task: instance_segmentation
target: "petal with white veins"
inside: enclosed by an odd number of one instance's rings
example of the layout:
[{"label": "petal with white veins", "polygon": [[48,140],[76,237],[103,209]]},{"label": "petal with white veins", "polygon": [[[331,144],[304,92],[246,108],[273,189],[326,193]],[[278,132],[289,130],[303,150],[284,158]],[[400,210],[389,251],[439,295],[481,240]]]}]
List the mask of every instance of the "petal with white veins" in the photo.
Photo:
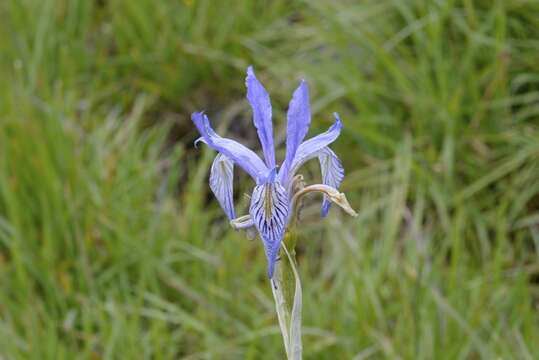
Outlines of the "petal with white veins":
[{"label": "petal with white veins", "polygon": [[234,163],[223,154],[219,153],[215,158],[211,167],[209,181],[211,189],[218,201],[220,205],[230,220],[235,219],[235,213],[233,197],[233,173]]},{"label": "petal with white veins", "polygon": [[[325,147],[318,153],[318,157],[320,165],[322,177],[323,184],[330,186],[336,189],[338,189],[344,177],[344,170],[340,160],[337,156],[329,147]],[[321,216],[323,217],[327,216],[328,213],[331,206],[331,202],[325,194],[321,210]]]},{"label": "petal with white veins", "polygon": [[287,191],[278,181],[273,182],[269,182],[256,186],[253,192],[249,211],[252,219],[261,237],[268,262],[268,275],[271,279],[273,275],[275,262],[279,252],[281,242],[284,236],[285,230],[288,220],[289,205]]}]

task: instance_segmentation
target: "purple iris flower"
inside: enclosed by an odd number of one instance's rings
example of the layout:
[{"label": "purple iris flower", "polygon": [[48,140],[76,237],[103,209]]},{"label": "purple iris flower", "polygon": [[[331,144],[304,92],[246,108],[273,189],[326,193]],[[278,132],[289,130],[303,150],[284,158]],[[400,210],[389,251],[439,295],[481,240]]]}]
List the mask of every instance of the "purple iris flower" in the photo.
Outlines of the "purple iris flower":
[{"label": "purple iris flower", "polygon": [[[292,96],[287,113],[287,125],[286,156],[280,168],[276,164],[272,124],[272,110],[268,93],[256,77],[252,67],[248,67],[246,80],[247,98],[253,110],[253,120],[262,146],[264,161],[254,152],[236,141],[219,136],[212,128],[206,115],[202,112],[192,113],[192,119],[201,136],[195,143],[201,141],[218,153],[211,167],[210,176],[210,187],[229,219],[233,221],[236,217],[233,200],[233,169],[235,164],[249,174],[256,182],[251,198],[249,214],[239,228],[255,227],[260,235],[268,262],[268,276],[272,278],[281,242],[290,219],[294,186],[294,178],[299,168],[308,160],[318,158],[320,163],[323,183],[337,190],[344,176],[344,171],[338,157],[328,146],[339,136],[342,124],[338,114],[334,113],[335,123],[325,132],[303,142],[311,121],[308,84],[302,80]],[[324,195],[320,216],[326,217],[331,205],[330,200]]]}]

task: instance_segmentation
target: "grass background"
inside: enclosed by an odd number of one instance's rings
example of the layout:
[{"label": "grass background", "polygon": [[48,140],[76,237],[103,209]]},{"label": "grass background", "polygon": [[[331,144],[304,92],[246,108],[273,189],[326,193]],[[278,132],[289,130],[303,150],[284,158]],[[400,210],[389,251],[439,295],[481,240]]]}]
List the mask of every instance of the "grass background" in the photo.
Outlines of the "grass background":
[{"label": "grass background", "polygon": [[[297,249],[304,288],[304,354],[306,359],[538,359],[539,345],[539,2],[531,0],[459,1],[395,0],[333,1],[85,0],[3,0],[0,7],[0,359],[277,359],[284,355],[259,240],[252,242],[230,229],[207,186],[208,169],[214,155],[209,149],[193,150],[192,143],[197,135],[188,117],[192,111],[205,109],[220,132],[259,149],[244,94],[244,71],[252,63],[272,96],[277,143],[283,143],[285,111],[291,94],[301,77],[310,83],[313,112],[312,135],[330,125],[333,110],[341,113],[345,131],[333,147],[343,160],[347,175],[341,188],[361,215],[353,220],[334,209],[323,223],[317,217],[319,202],[311,200],[305,214],[304,238]],[[246,193],[253,184],[241,174],[236,192],[238,213],[247,212]],[[317,180],[315,163],[304,168],[307,179]]]}]

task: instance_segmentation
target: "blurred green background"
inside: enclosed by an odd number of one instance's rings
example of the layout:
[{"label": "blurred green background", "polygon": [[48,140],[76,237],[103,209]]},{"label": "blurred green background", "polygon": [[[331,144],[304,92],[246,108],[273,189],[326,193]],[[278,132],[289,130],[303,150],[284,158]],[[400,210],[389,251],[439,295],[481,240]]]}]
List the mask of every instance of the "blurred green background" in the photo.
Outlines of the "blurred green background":
[{"label": "blurred green background", "polygon": [[[304,354],[306,359],[539,359],[539,1],[482,1],[372,0],[358,1],[2,0],[0,4],[0,359],[276,359],[284,356],[260,240],[252,242],[231,229],[207,186],[208,168],[215,154],[205,147],[192,148],[197,135],[189,118],[192,111],[205,109],[218,131],[259,150],[244,89],[245,68],[251,63],[272,97],[277,144],[283,144],[287,102],[301,77],[310,83],[313,113],[312,135],[331,125],[331,113],[338,110],[344,121],[343,134],[332,147],[342,158],[347,173],[342,188],[360,215],[353,220],[334,208],[325,221],[318,220],[319,199],[311,198],[304,215],[304,233],[298,249],[304,292]],[[236,191],[238,214],[245,214],[252,182],[242,173]],[[308,180],[318,181],[315,161],[303,172]]]}]

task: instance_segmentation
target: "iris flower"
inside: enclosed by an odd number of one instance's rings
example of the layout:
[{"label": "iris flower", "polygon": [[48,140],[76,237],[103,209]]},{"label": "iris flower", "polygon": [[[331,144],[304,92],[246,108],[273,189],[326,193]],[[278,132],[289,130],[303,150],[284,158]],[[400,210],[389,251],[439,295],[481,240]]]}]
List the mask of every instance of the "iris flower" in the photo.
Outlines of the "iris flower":
[{"label": "iris flower", "polygon": [[[308,159],[319,158],[323,183],[313,190],[325,192],[320,215],[326,217],[332,202],[346,201],[344,208],[354,216],[355,212],[349,207],[343,194],[339,194],[337,190],[344,176],[344,170],[338,157],[328,146],[339,137],[342,126],[338,113],[334,113],[335,121],[327,131],[303,142],[308,131],[311,120],[308,85],[303,79],[293,94],[287,113],[287,134],[285,159],[279,168],[276,163],[272,124],[272,109],[268,93],[255,76],[253,69],[249,66],[246,78],[247,98],[252,108],[253,120],[262,146],[263,160],[253,151],[236,141],[219,136],[212,128],[207,116],[202,112],[192,113],[192,119],[201,136],[195,143],[201,142],[218,152],[211,167],[209,181],[211,189],[222,208],[235,228],[248,229],[254,226],[260,235],[268,262],[268,277],[272,278],[275,264],[286,229],[293,215],[298,192],[298,184],[303,179],[295,174]],[[236,164],[253,178],[256,183],[250,199],[249,215],[236,218],[233,197],[233,171]]]}]

